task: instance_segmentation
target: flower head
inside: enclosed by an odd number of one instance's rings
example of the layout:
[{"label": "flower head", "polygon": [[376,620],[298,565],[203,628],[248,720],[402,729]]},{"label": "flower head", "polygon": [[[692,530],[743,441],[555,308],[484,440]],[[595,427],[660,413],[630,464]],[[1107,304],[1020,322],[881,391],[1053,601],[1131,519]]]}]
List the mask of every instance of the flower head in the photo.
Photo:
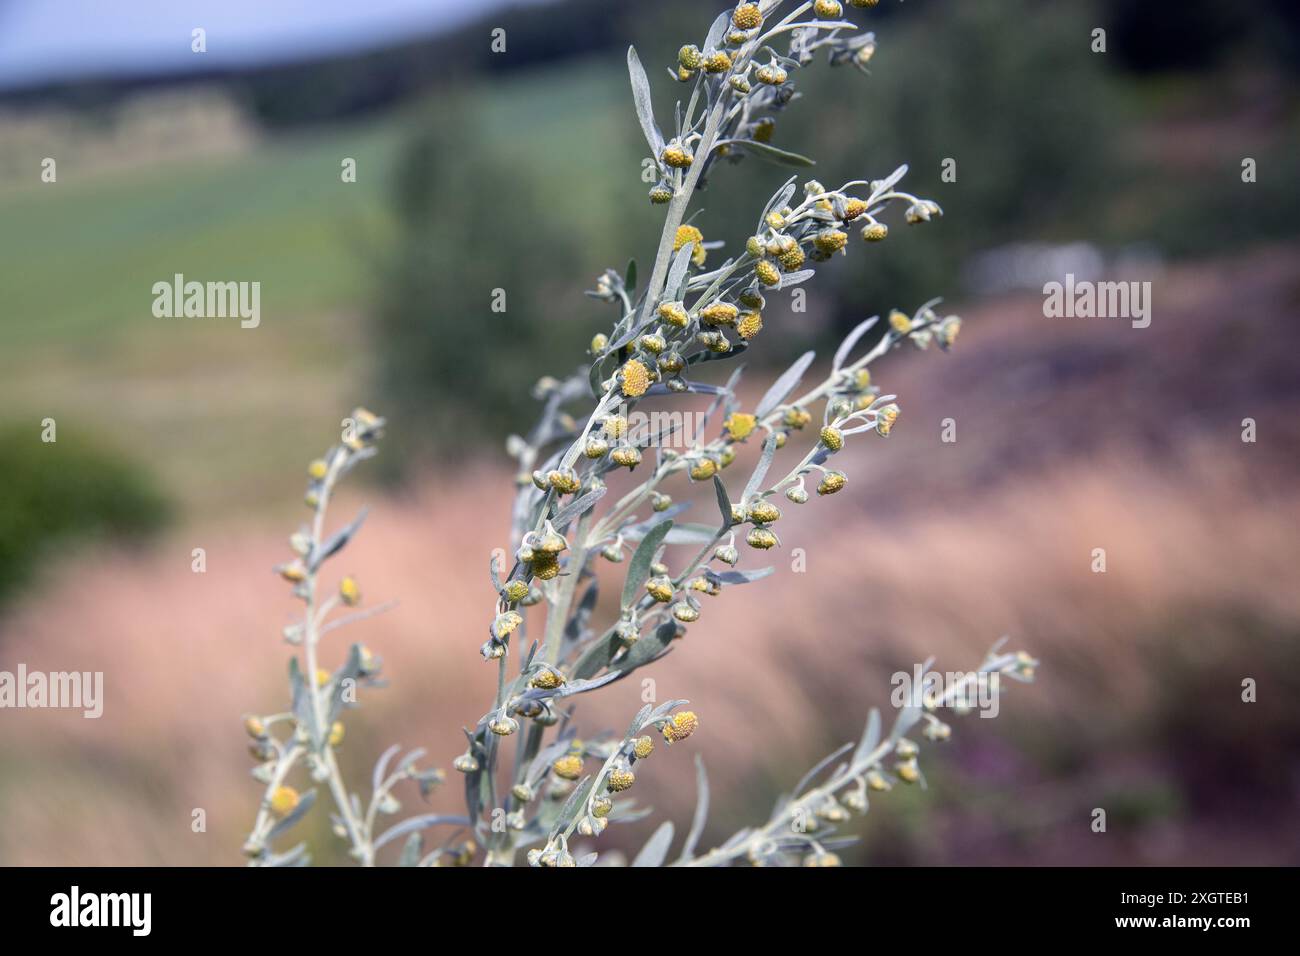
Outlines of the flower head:
[{"label": "flower head", "polygon": [[697,715],[691,711],[683,711],[673,715],[664,725],[662,731],[665,740],[670,744],[686,739],[697,729],[699,723]]}]

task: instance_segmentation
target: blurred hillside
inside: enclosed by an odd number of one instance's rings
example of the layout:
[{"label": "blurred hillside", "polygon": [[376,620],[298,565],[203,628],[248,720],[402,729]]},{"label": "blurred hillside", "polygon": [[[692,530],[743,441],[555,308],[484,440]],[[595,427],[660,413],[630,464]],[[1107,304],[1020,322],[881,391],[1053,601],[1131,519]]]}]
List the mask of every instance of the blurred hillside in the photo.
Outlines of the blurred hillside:
[{"label": "blurred hillside", "polygon": [[[1295,710],[1300,601],[1279,575],[1297,559],[1295,378],[1279,378],[1280,356],[1296,345],[1295,247],[1260,256],[1170,270],[1154,290],[1165,310],[1147,331],[1098,320],[1046,321],[1036,300],[1011,296],[973,311],[954,354],[895,352],[878,367],[877,380],[900,393],[904,412],[893,438],[852,441],[840,463],[851,477],[845,494],[812,502],[790,517],[774,577],[707,601],[701,623],[654,672],[658,695],[689,698],[703,725],[687,746],[653,756],[637,794],[682,825],[692,810],[693,751],[706,758],[715,788],[708,843],[767,813],[774,795],[826,752],[857,734],[868,706],[887,707],[890,674],[935,653],[941,670],[969,667],[1001,633],[1042,657],[1039,683],[1012,689],[996,720],[957,720],[952,744],[925,750],[929,793],[900,790],[873,800],[860,859],[876,863],[1297,864],[1300,728]],[[106,718],[94,722],[34,711],[0,725],[0,856],[7,863],[233,863],[256,797],[238,714],[285,699],[284,648],[276,637],[292,603],[268,568],[287,553],[279,532],[223,526],[173,536],[152,556],[89,553],[66,565],[51,589],[0,624],[0,646],[33,669],[76,665],[106,671]],[[504,545],[505,513],[481,510],[510,487],[505,470],[482,470],[430,477],[402,498],[350,492],[337,506],[341,521],[366,497],[372,516],[338,573],[357,573],[371,601],[398,599],[399,607],[351,632],[382,654],[392,687],[368,696],[350,724],[343,758],[361,776],[389,742],[426,747],[443,767],[464,747],[458,727],[479,715],[495,684],[475,649],[492,589],[477,557]],[[624,725],[642,689],[618,683],[577,710],[585,732]],[[311,836],[322,859],[333,859],[321,815]],[[208,573],[190,573],[189,548],[208,548]],[[1094,806],[1111,812],[1107,835],[1088,829]],[[651,826],[642,824],[606,844],[635,846]],[[208,810],[208,833],[190,833],[190,809]],[[807,551],[807,574],[784,566],[795,546]],[[1258,680],[1259,703],[1240,702],[1242,678]],[[1241,418],[1258,420],[1258,443],[1240,441]],[[1226,330],[1221,319],[1241,304],[1251,319]],[[957,418],[957,442],[940,442],[942,418]],[[1106,574],[1089,570],[1094,547],[1107,549]],[[450,785],[433,805],[454,810],[459,797]],[[433,539],[455,545],[429,559]]]},{"label": "blurred hillside", "polygon": [[[691,698],[705,725],[693,740],[714,773],[716,815],[706,840],[767,813],[777,790],[859,729],[867,707],[887,703],[889,674],[936,652],[941,668],[967,667],[1003,632],[1044,658],[1039,685],[1015,689],[998,720],[959,722],[950,751],[928,759],[930,793],[896,792],[874,803],[864,853],[871,862],[1042,863],[1299,863],[1300,732],[1295,712],[1300,607],[1285,572],[1297,561],[1297,204],[1300,198],[1299,6],[1284,0],[1224,4],[911,0],[870,11],[880,44],[871,76],[812,70],[776,139],[822,159],[815,174],[829,184],[911,163],[910,186],[944,205],[946,218],[826,265],[801,315],[771,308],[744,386],[757,396],[773,368],[868,316],[937,296],[968,320],[955,354],[895,354],[878,374],[905,409],[894,438],[849,448],[849,493],[809,505],[785,546],[806,548],[811,566],[709,604],[701,628],[655,672],[662,694]],[[282,699],[288,598],[269,572],[300,513],[303,469],[354,404],[372,405],[392,422],[380,459],[340,505],[339,517],[365,497],[375,508],[348,566],[373,597],[402,603],[355,633],[385,655],[393,682],[348,727],[347,769],[361,775],[389,742],[425,746],[446,767],[493,683],[474,652],[490,592],[480,557],[505,543],[505,512],[479,512],[510,488],[498,448],[531,420],[533,381],[572,370],[611,314],[582,294],[601,270],[651,256],[661,214],[647,204],[623,55],[629,41],[654,65],[706,30],[699,3],[574,1],[508,11],[431,40],[322,61],[233,73],[109,79],[0,95],[0,436],[5,436],[0,651],[32,668],[104,669],[109,699],[101,722],[31,711],[0,723],[0,863],[233,863],[255,798],[237,715]],[[1077,263],[1104,277],[1154,282],[1153,324],[1043,318],[1041,284]],[[174,275],[262,282],[261,326],[153,317],[151,285]],[[699,225],[733,250],[786,171],[748,161],[712,182]],[[656,758],[639,791],[680,823],[690,814],[690,749]],[[637,706],[636,688],[616,686],[581,722],[617,728]],[[1087,815],[1098,804],[1118,808],[1110,837],[1089,833]],[[44,418],[59,421],[59,443],[34,446]],[[37,179],[42,156],[58,157],[58,185]],[[1090,28],[1107,25],[1109,53],[1089,51]],[[1259,704],[1239,703],[1243,676],[1260,681]],[[193,807],[209,809],[210,833],[189,832]],[[508,53],[492,54],[487,29],[507,29]],[[1087,570],[1093,547],[1111,556],[1106,576]],[[190,573],[191,548],[208,551],[208,573]],[[957,443],[938,441],[945,417],[957,418]],[[1258,182],[1241,181],[1244,157],[1258,161]],[[1244,418],[1258,423],[1257,443],[1239,440]],[[957,182],[940,179],[943,159],[957,160]],[[343,160],[356,159],[357,182],[341,181]],[[506,290],[507,311],[491,312],[493,290]]]}]

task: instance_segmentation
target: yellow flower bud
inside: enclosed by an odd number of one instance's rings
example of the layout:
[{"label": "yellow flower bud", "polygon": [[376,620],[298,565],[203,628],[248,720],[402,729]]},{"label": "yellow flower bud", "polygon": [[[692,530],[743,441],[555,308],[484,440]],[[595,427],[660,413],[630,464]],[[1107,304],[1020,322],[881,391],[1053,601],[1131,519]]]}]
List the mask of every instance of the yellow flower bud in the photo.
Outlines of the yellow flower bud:
[{"label": "yellow flower bud", "polygon": [[775,265],[768,261],[764,260],[756,264],[755,271],[756,276],[764,285],[771,286],[775,286],[779,284],[781,280],[781,274]]},{"label": "yellow flower bud", "polygon": [[763,327],[762,314],[756,311],[751,311],[742,315],[736,326],[740,338],[746,341],[752,340]]},{"label": "yellow flower bud", "polygon": [[648,736],[643,736],[636,739],[634,742],[632,751],[637,759],[644,759],[651,755],[654,749],[654,742],[652,738]]},{"label": "yellow flower bud", "polygon": [[686,327],[689,320],[688,314],[682,304],[678,302],[662,303],[658,309],[658,315],[666,322],[678,328]]},{"label": "yellow flower bud", "polygon": [[671,601],[675,592],[671,582],[667,577],[661,577],[657,576],[652,578],[647,582],[646,587],[647,592],[657,601],[663,603],[667,603]]},{"label": "yellow flower bud", "polygon": [[732,16],[732,23],[737,27],[743,30],[751,30],[762,24],[762,18],[760,8],[757,3],[744,3],[734,10]]},{"label": "yellow flower bud", "polygon": [[689,168],[693,163],[693,155],[680,145],[668,145],[663,152],[661,158],[664,164],[672,168]]},{"label": "yellow flower bud", "polygon": [[284,817],[293,812],[300,802],[300,795],[295,789],[289,786],[279,786],[270,794],[269,803],[271,812],[279,817]]},{"label": "yellow flower bud", "polygon": [[789,409],[784,413],[783,420],[784,424],[788,427],[798,429],[804,428],[811,420],[811,414],[806,410],[798,407]]},{"label": "yellow flower bud", "polygon": [[901,335],[910,333],[914,325],[911,318],[904,313],[898,310],[892,310],[889,316],[889,323],[891,328],[897,333]]},{"label": "yellow flower bud", "polygon": [[670,744],[686,739],[697,729],[699,723],[696,713],[689,711],[683,711],[673,715],[664,725],[662,731],[666,741]]},{"label": "yellow flower bud", "polygon": [[697,461],[690,467],[689,471],[690,479],[698,481],[703,481],[707,480],[715,475],[717,471],[717,464],[711,459],[705,458]]},{"label": "yellow flower bud", "polygon": [[690,70],[695,70],[700,68],[704,64],[704,59],[700,50],[695,45],[683,46],[679,51],[678,56],[678,62],[681,67]]},{"label": "yellow flower bud", "polygon": [[315,481],[320,481],[324,479],[328,472],[328,464],[322,459],[315,459],[308,465],[308,473],[310,478]]},{"label": "yellow flower bud", "polygon": [[870,242],[878,242],[884,240],[888,234],[888,228],[884,223],[874,222],[864,226],[860,234],[864,240]]},{"label": "yellow flower bud", "polygon": [[724,51],[718,51],[709,55],[705,62],[704,69],[706,73],[715,74],[727,72],[732,67],[732,61],[730,56]]},{"label": "yellow flower bud", "polygon": [[566,680],[563,675],[551,668],[545,666],[529,680],[529,686],[542,689],[555,689],[565,684]]},{"label": "yellow flower bud", "polygon": [[630,788],[635,782],[635,775],[631,770],[615,769],[609,775],[606,782],[607,789],[612,792],[621,792]]},{"label": "yellow flower bud", "polygon": [[756,549],[767,550],[777,545],[778,541],[776,535],[768,529],[759,527],[755,527],[750,530],[746,538],[747,544]]},{"label": "yellow flower bud", "polygon": [[631,359],[623,367],[621,372],[622,392],[626,397],[638,397],[645,394],[651,383],[651,378],[649,369],[637,359]]},{"label": "yellow flower bud", "polygon": [[710,305],[700,311],[700,318],[706,324],[713,326],[730,326],[735,324],[739,311],[734,304],[718,302]]},{"label": "yellow flower bud", "polygon": [[328,738],[328,742],[331,747],[337,747],[342,741],[345,735],[345,726],[342,721],[335,721],[332,725]]},{"label": "yellow flower bud", "polygon": [[847,234],[838,230],[831,229],[820,232],[814,239],[814,245],[817,250],[826,254],[837,252],[845,247],[847,240]]},{"label": "yellow flower bud", "polygon": [[834,452],[842,449],[844,445],[844,437],[842,432],[834,426],[829,425],[822,428],[820,434],[821,442],[829,449]]},{"label": "yellow flower bud", "polygon": [[610,457],[611,461],[620,466],[624,467],[633,468],[640,463],[642,456],[640,450],[633,446],[620,446],[611,452]]},{"label": "yellow flower bud", "polygon": [[341,581],[339,587],[339,592],[340,598],[344,604],[350,607],[355,606],[360,602],[361,598],[359,586],[354,578],[350,576],[346,576]]},{"label": "yellow flower bud", "polygon": [[805,263],[806,259],[804,251],[798,244],[794,244],[778,255],[778,260],[782,267],[787,271],[793,271],[798,269]]},{"label": "yellow flower bud", "polygon": [[552,769],[556,776],[568,780],[578,780],[582,774],[583,764],[581,756],[574,754],[567,754],[555,760],[552,765]]},{"label": "yellow flower bud", "polygon": [[753,432],[757,423],[756,415],[746,413],[734,412],[724,421],[723,426],[731,439],[735,441],[743,441]]},{"label": "yellow flower bud", "polygon": [[284,580],[294,583],[303,581],[306,577],[306,568],[300,561],[295,561],[288,564],[281,565],[277,567],[277,571]]},{"label": "yellow flower bud", "polygon": [[826,473],[817,487],[817,493],[822,496],[833,494],[841,490],[845,485],[847,481],[847,477],[843,472],[835,471],[831,471]]}]

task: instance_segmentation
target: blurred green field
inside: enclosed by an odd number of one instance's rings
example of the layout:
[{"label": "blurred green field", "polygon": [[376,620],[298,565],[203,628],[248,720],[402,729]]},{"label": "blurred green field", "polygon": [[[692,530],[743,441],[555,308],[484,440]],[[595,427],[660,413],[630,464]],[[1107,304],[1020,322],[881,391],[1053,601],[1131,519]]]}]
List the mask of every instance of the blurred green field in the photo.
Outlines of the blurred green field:
[{"label": "blurred green field", "polygon": [[[365,328],[395,237],[394,169],[415,127],[438,120],[426,103],[365,121],[268,139],[237,156],[93,176],[80,183],[61,166],[59,182],[0,194],[0,260],[5,263],[4,347],[0,352],[0,398],[6,419],[35,425],[46,416],[95,433],[154,470],[191,516],[292,501],[299,491],[300,465],[329,439],[335,420],[355,403],[374,401],[373,343]],[[603,62],[545,76],[519,75],[492,87],[458,92],[456,118],[475,124],[465,137],[533,182],[558,182],[577,175],[606,238],[619,228],[619,217],[638,201],[638,181],[620,182],[605,150],[587,147],[622,137],[622,85],[612,81],[612,64]],[[152,285],[179,272],[193,280],[261,281],[261,325],[241,330],[236,319],[158,319],[152,313]],[[339,165],[345,156],[358,160],[357,183],[342,183]],[[460,187],[449,180],[437,183],[433,206]],[[419,303],[433,324],[457,319]],[[560,123],[558,113],[578,100],[587,107]],[[526,228],[526,224],[492,222],[489,229]],[[455,234],[456,223],[438,221],[437,228]]]}]

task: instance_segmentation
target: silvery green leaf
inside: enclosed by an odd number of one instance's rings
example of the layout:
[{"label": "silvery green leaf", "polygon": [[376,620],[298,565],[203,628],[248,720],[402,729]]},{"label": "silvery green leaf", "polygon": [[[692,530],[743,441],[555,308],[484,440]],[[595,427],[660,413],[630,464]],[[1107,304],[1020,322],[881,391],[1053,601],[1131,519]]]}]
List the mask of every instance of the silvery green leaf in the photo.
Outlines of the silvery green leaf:
[{"label": "silvery green leaf", "polygon": [[736,585],[750,583],[764,578],[776,572],[773,566],[755,570],[732,570],[720,571],[706,570],[705,574],[710,579],[722,584]]},{"label": "silvery green leaf", "polygon": [[614,356],[610,354],[603,358],[593,362],[588,371],[588,382],[591,395],[596,398],[600,398],[605,394],[600,384],[608,378],[612,370],[608,369]]},{"label": "silvery green leaf", "polygon": [[892,189],[906,174],[908,170],[908,166],[904,163],[882,181],[873,184],[873,188],[872,192],[873,196],[885,193]]},{"label": "silvery green leaf", "polygon": [[810,279],[815,276],[815,270],[810,269],[806,269],[795,272],[789,273],[782,275],[778,288],[782,290],[798,285]]},{"label": "silvery green leaf", "polygon": [[656,553],[672,524],[670,520],[655,525],[647,532],[631,558],[622,596],[622,607],[629,607],[639,599],[641,590],[650,576],[650,566],[653,562]]},{"label": "silvery green leaf", "polygon": [[[759,490],[774,458],[777,445],[777,434],[772,434],[765,440],[761,456],[742,494],[742,504],[748,502],[751,496]],[[763,401],[767,401],[767,395]],[[760,417],[765,413],[759,413]]]},{"label": "silvery green leaf", "polygon": [[425,755],[426,751],[424,748],[416,748],[403,757],[396,767],[394,772],[398,774],[405,773],[415,762]]},{"label": "silvery green leaf", "polygon": [[878,316],[874,316],[857,325],[844,339],[835,354],[832,364],[832,370],[837,372],[841,369],[852,350],[862,336],[878,322]]},{"label": "silvery green leaf", "polygon": [[300,725],[307,727],[309,735],[314,744],[319,745],[321,738],[317,724],[316,711],[311,699],[311,692],[302,674],[298,658],[296,656],[290,659],[289,670],[290,674],[292,709],[295,716]]},{"label": "silvery green leaf", "polygon": [[729,140],[732,142],[743,145],[746,149],[754,153],[760,158],[782,166],[804,168],[816,166],[815,160],[797,153],[790,152],[756,140]]},{"label": "silvery green leaf", "polygon": [[695,523],[686,523],[676,525],[668,532],[664,539],[664,544],[672,545],[687,544],[705,544],[714,541],[718,535],[718,530],[712,526]]},{"label": "silvery green leaf", "polygon": [[303,867],[309,865],[310,857],[306,850],[306,843],[300,843],[284,853],[268,855],[261,863],[266,867]]},{"label": "silvery green leaf", "polygon": [[755,413],[760,419],[765,417],[782,403],[799,384],[804,374],[815,358],[815,352],[807,351],[791,367],[786,370],[768,390],[758,404]]},{"label": "silvery green leaf", "polygon": [[654,118],[650,86],[646,74],[634,47],[630,46],[627,57],[629,71],[637,116],[646,139],[657,161],[664,148],[664,141]]},{"label": "silvery green leaf", "polygon": [[291,812],[281,819],[268,831],[266,839],[268,842],[273,840],[294,826],[311,808],[314,804],[317,792],[314,788],[302,794],[297,804]]},{"label": "silvery green leaf", "polygon": [[679,857],[679,862],[686,861],[692,857],[705,826],[709,810],[710,794],[707,775],[702,757],[697,753],[695,757],[697,784],[697,802],[691,826]]},{"label": "silvery green leaf", "polygon": [[625,675],[660,658],[664,654],[668,652],[668,647],[676,634],[676,624],[671,620],[658,626],[653,632],[641,636],[639,640],[629,648],[625,655],[613,665],[619,673]]},{"label": "silvery green leaf", "polygon": [[666,521],[674,518],[691,507],[691,502],[682,502],[673,505],[661,512],[656,512],[644,521],[625,526],[620,531],[625,540],[633,542],[641,540],[650,529]]},{"label": "silvery green leaf", "polygon": [[655,831],[631,863],[631,867],[637,868],[646,867],[660,867],[666,858],[674,836],[674,827],[671,821],[664,821]]},{"label": "silvery green leaf", "polygon": [[645,719],[649,716],[653,709],[652,705],[646,704],[640,710],[632,722],[627,733],[624,738],[625,742],[637,734],[644,724]]},{"label": "silvery green leaf", "polygon": [[690,700],[682,699],[673,699],[660,704],[647,716],[642,724],[642,729],[651,724],[664,718],[675,709],[681,706],[688,704]]},{"label": "silvery green leaf", "polygon": [[576,865],[579,869],[593,866],[596,862],[598,858],[598,852],[592,851],[581,856],[576,859]]},{"label": "silvery green leaf", "polygon": [[415,867],[418,863],[423,851],[423,835],[419,832],[415,832],[408,837],[399,860],[399,867]]},{"label": "silvery green leaf", "polygon": [[694,241],[685,244],[674,256],[665,286],[666,296],[669,301],[680,299],[683,285],[686,281],[694,250]]},{"label": "silvery green leaf", "polygon": [[856,766],[862,764],[870,753],[875,750],[880,741],[881,731],[881,720],[879,712],[876,708],[872,708],[869,713],[863,735],[853,757],[852,763]]},{"label": "silvery green leaf", "polygon": [[[713,395],[728,395],[724,387],[706,383],[687,381],[686,393]],[[670,389],[663,383],[656,383],[647,390],[646,395],[681,394]]]},{"label": "silvery green leaf", "polygon": [[788,205],[796,190],[797,176],[792,176],[773,196],[765,208],[759,222],[759,231],[761,232],[765,226],[767,217],[772,211],[780,209]]},{"label": "silvery green leaf", "polygon": [[720,532],[728,530],[732,525],[732,513],[730,500],[721,479],[715,475],[713,481],[722,520]]},{"label": "silvery green leaf", "polygon": [[567,825],[572,820],[577,808],[585,803],[595,783],[595,776],[587,776],[581,782],[571,793],[563,806],[554,823],[550,832],[550,838],[554,839]]},{"label": "silvery green leaf", "polygon": [[349,524],[338,531],[324,542],[318,549],[313,551],[307,560],[307,564],[310,570],[316,570],[322,562],[343,548],[360,527],[366,517],[368,509],[363,507],[356,518]]},{"label": "silvery green leaf", "polygon": [[624,281],[624,288],[630,292],[635,289],[637,278],[637,267],[635,259],[630,259],[625,272]]},{"label": "silvery green leaf", "polygon": [[375,840],[373,846],[375,850],[398,838],[413,832],[422,830],[432,826],[443,824],[458,826],[468,826],[470,822],[467,817],[432,814],[425,814],[409,818],[389,828]]},{"label": "silvery green leaf", "polygon": [[489,573],[495,591],[499,592],[502,590],[503,584],[500,578],[495,554],[489,559]]},{"label": "silvery green leaf", "polygon": [[328,701],[326,727],[332,726],[346,704],[347,684],[350,680],[355,688],[355,682],[360,678],[363,665],[362,647],[358,642],[350,645],[348,657],[340,671],[336,673],[330,687],[330,697]]},{"label": "silvery green leaf", "polygon": [[829,766],[854,747],[853,743],[846,743],[820,761],[803,776],[793,791],[796,795],[802,794],[809,785]]},{"label": "silvery green leaf", "polygon": [[890,733],[890,743],[895,743],[915,725],[921,718],[921,708],[909,704],[901,710]]},{"label": "silvery green leaf", "polygon": [[731,14],[730,12],[722,12],[712,24],[705,40],[704,49],[706,50],[722,46],[722,40],[729,30]]},{"label": "silvery green leaf", "polygon": [[594,579],[588,587],[573,614],[566,624],[564,633],[566,641],[575,641],[581,638],[593,611],[598,597],[598,579]]},{"label": "silvery green leaf", "polygon": [[558,511],[551,521],[557,529],[562,529],[569,521],[585,512],[595,505],[607,493],[607,488],[601,487],[592,490],[572,501]]},{"label": "silvery green leaf", "polygon": [[386,778],[387,767],[392,758],[401,750],[400,745],[394,744],[385,750],[375,763],[372,774],[372,792],[378,792]]}]

